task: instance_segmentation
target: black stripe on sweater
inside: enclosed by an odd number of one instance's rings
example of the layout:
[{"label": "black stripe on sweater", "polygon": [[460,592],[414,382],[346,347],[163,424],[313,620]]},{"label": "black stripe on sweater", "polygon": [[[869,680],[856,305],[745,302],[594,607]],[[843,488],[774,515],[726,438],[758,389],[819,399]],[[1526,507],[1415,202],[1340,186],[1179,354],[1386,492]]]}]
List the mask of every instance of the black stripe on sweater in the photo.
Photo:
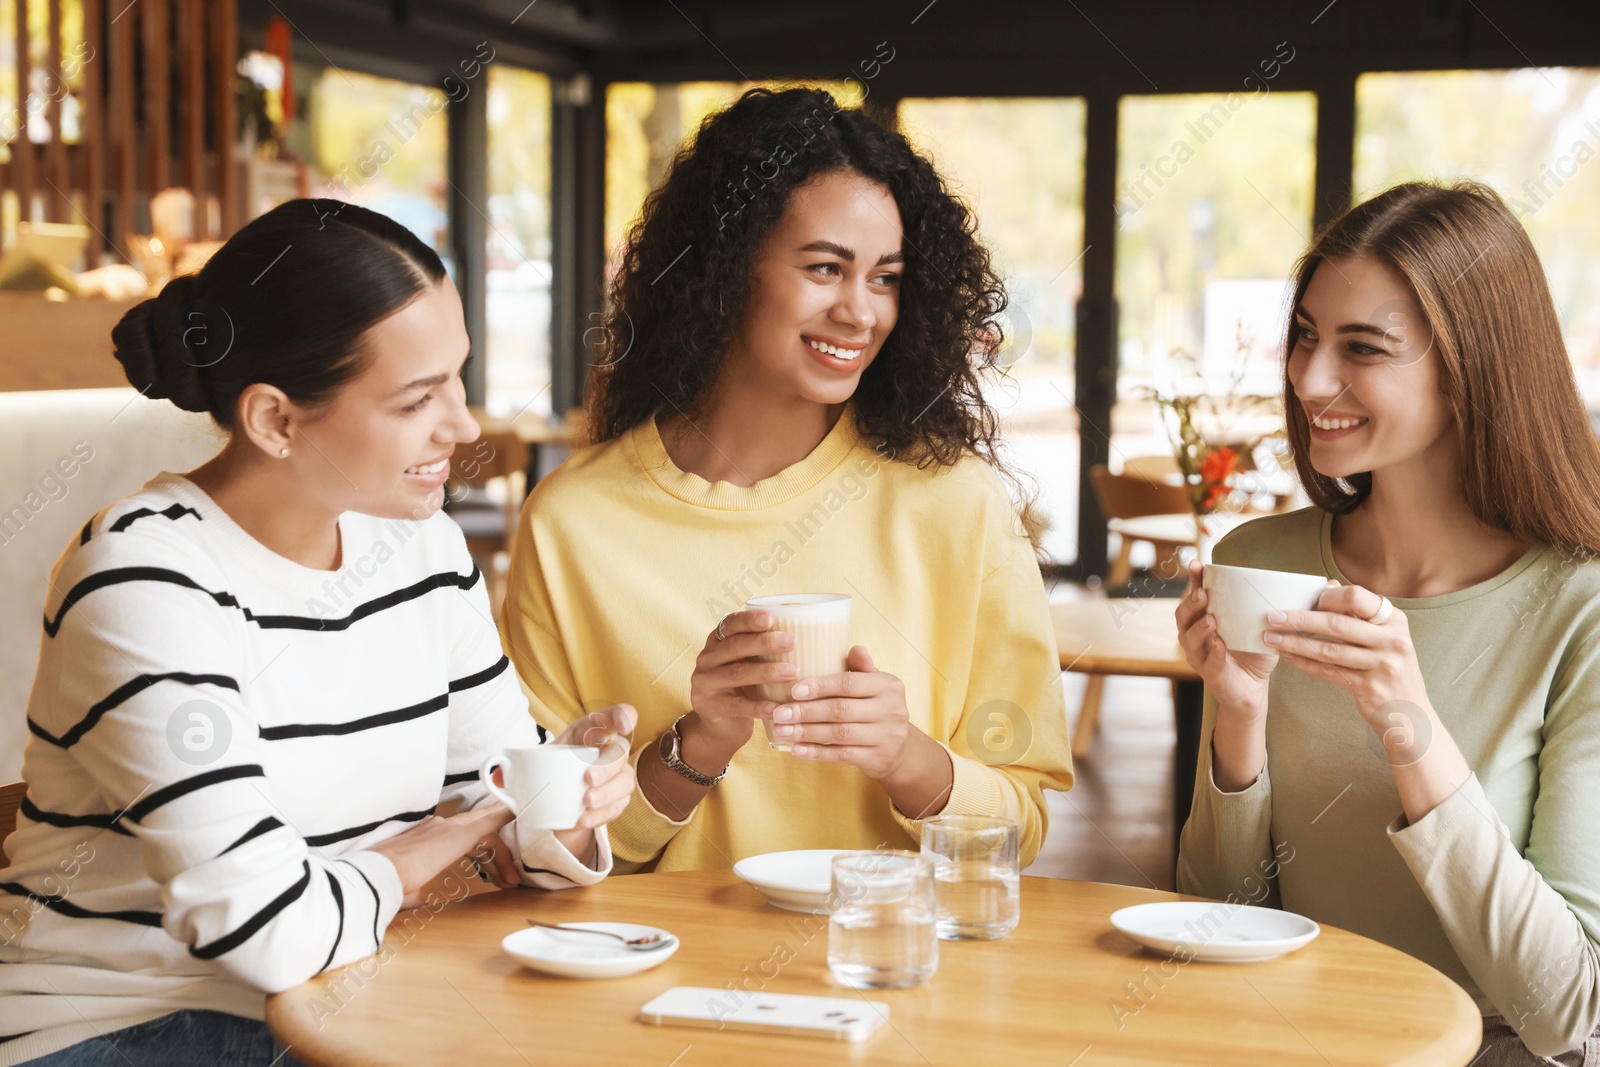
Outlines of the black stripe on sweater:
[{"label": "black stripe on sweater", "polygon": [[247,778],[265,777],[264,769],[261,765],[250,764],[218,768],[170,784],[150,794],[124,812],[128,818],[136,822],[142,822],[144,818],[164,805],[200,789],[225,782]]},{"label": "black stripe on sweater", "polygon": [[283,827],[284,823],[271,815],[262,820],[218,854],[218,858],[236,849],[248,842],[273,830]]},{"label": "black stripe on sweater", "polygon": [[509,667],[510,663],[509,659],[503,655],[496,663],[482,671],[458,680],[450,681],[448,688],[449,693],[460,692],[488,682],[502,673]]},{"label": "black stripe on sweater", "polygon": [[175,521],[186,514],[191,515],[198,521],[203,521],[203,517],[192,508],[174,502],[164,510],[158,511],[148,508],[142,508],[124,514],[111,526],[109,532],[122,532],[141,518],[159,516]]},{"label": "black stripe on sweater", "polygon": [[58,737],[50,733],[29,717],[27,725],[30,731],[42,740],[58,747],[67,748],[76,743],[110,711],[145,690],[163,681],[175,681],[190,685],[210,684],[238,692],[240,688],[238,682],[230,676],[214,674],[195,674],[183,672],[171,672],[159,674],[144,674],[120,686],[109,695],[92,706],[84,718]]},{"label": "black stripe on sweater", "polygon": [[382,906],[381,896],[370,880],[359,867],[347,860],[340,860],[352,868],[367,886],[373,897],[374,903],[373,933],[375,949],[381,948],[382,940],[380,925]]},{"label": "black stripe on sweater", "polygon": [[357,606],[350,614],[342,618],[321,618],[287,615],[258,615],[241,605],[231,593],[210,591],[179,572],[165,568],[140,566],[108,569],[89,576],[72,587],[63,599],[55,619],[43,618],[46,636],[55,637],[67,612],[88,594],[107,587],[137,581],[162,582],[196,590],[211,598],[218,606],[238,608],[247,621],[263,629],[293,629],[320,632],[335,632],[347,629],[357,621],[418,598],[435,589],[453,587],[468,591],[477,584],[481,573],[476,566],[466,576],[449,571],[435,574],[413,584]]},{"label": "black stripe on sweater", "polygon": [[20,806],[19,813],[33,822],[61,828],[91,827],[103,830],[107,830],[127,836],[132,836],[132,831],[121,825],[120,820],[125,813],[73,815],[39,809],[30,798],[25,796]]},{"label": "black stripe on sweater", "polygon": [[453,774],[447,774],[443,780],[443,787],[447,788],[453,785],[471,781],[477,781],[480,777],[480,772],[477,770],[470,770]]},{"label": "black stripe on sweater", "polygon": [[530,874],[537,875],[541,874],[550,875],[571,883],[572,881],[568,876],[552,870],[540,868],[533,868],[522,862],[520,865],[523,872]]},{"label": "black stripe on sweater", "polygon": [[345,917],[345,907],[342,889],[338,879],[331,870],[324,869],[328,880],[330,890],[337,906],[338,916],[338,924],[335,937],[329,953],[322,966],[317,970],[319,974],[329,967],[337,951],[342,936]]},{"label": "black stripe on sweater", "polygon": [[235,930],[203,946],[192,946],[189,951],[196,958],[208,960],[216,958],[240,946],[279,914],[303,895],[310,884],[311,874],[308,860],[302,862],[303,873],[302,878]]},{"label": "black stripe on sweater", "polygon": [[342,723],[290,724],[259,728],[261,740],[273,741],[318,736],[341,736],[421,718],[448,707],[448,695],[440,695],[409,707],[376,714]]},{"label": "black stripe on sweater", "polygon": [[247,609],[243,609],[247,619],[264,629],[299,629],[317,631],[342,631],[361,620],[388,609],[418,598],[435,589],[454,587],[463,590],[469,590],[476,585],[480,577],[480,570],[475,565],[470,573],[465,575],[449,572],[434,574],[411,585],[357,606],[349,615],[338,619],[324,619],[296,616],[256,616]]},{"label": "black stripe on sweater", "polygon": [[73,586],[63,599],[55,619],[45,616],[44,625],[46,635],[53,638],[59,630],[63,619],[70,608],[91,593],[111,586],[137,581],[156,581],[197,590],[209,596],[220,606],[240,607],[231,594],[211,592],[181,573],[164,568],[152,567],[124,567],[107,569],[88,576]]},{"label": "black stripe on sweater", "polygon": [[359,837],[389,822],[419,822],[434,813],[434,807],[422,810],[402,813],[366,824],[318,835],[306,836],[306,844],[316,847],[321,847],[341,841]]},{"label": "black stripe on sweater", "polygon": [[77,918],[114,920],[161,928],[161,914],[153,912],[127,910],[103,912],[87,909],[69,901],[63,896],[53,896],[34,892],[18,882],[0,882],[0,892],[31,899],[52,912],[68,917]]}]

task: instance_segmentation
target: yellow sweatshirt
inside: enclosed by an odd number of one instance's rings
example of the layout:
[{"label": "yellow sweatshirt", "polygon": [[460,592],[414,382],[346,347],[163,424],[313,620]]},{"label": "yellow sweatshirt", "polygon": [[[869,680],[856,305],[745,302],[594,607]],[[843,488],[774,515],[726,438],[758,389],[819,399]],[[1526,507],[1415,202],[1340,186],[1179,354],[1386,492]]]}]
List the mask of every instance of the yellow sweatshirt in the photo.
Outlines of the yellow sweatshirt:
[{"label": "yellow sweatshirt", "polygon": [[[808,458],[750,487],[708,482],[673,466],[652,419],[611,441],[580,451],[536,487],[523,509],[500,630],[539,721],[550,729],[612,703],[630,703],[639,711],[633,759],[690,709],[688,694],[695,659],[717,621],[755,595],[830,591],[854,597],[851,642],[867,647],[877,667],[903,681],[911,722],[951,752],[955,784],[943,814],[1003,814],[1018,821],[1023,864],[1035,857],[1046,831],[1045,789],[1068,790],[1072,777],[1057,656],[1040,572],[1004,486],[992,468],[975,457],[936,472],[881,456],[862,439],[848,410]],[[807,848],[918,848],[920,824],[899,814],[882,788],[853,766],[807,762],[769,748],[759,725],[720,782],[682,823],[666,818],[639,791],[609,830],[618,871],[724,868],[754,853]]]}]

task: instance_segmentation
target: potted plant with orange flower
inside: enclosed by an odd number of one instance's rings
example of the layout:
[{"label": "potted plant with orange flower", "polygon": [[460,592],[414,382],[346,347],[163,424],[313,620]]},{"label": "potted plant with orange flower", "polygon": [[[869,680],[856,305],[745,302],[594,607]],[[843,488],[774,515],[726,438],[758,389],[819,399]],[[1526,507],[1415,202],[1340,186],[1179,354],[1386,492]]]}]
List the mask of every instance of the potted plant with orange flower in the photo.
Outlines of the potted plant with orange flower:
[{"label": "potted plant with orange flower", "polygon": [[1247,411],[1272,404],[1276,398],[1241,392],[1244,369],[1242,363],[1222,389],[1210,385],[1200,376],[1194,358],[1179,351],[1174,358],[1195,370],[1184,378],[1185,386],[1144,389],[1145,395],[1155,403],[1171,439],[1175,460],[1184,481],[1196,519],[1202,561],[1209,562],[1209,547],[1223,531],[1213,516],[1237,513],[1249,503],[1251,493],[1240,486],[1240,474],[1246,462],[1267,435],[1240,435],[1231,424]]}]

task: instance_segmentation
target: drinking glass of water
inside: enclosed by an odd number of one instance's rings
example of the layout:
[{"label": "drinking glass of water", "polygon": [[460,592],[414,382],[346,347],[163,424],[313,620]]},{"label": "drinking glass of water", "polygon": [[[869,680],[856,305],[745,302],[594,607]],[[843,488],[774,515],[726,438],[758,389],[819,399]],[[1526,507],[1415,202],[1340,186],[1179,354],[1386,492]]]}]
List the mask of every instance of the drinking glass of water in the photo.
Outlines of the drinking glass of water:
[{"label": "drinking glass of water", "polygon": [[900,988],[921,984],[936,972],[938,960],[932,864],[926,857],[907,851],[844,852],[833,859],[828,961],[833,976],[844,985],[856,988]]},{"label": "drinking glass of water", "polygon": [[921,852],[934,864],[938,936],[945,940],[1003,938],[1017,926],[1020,910],[1018,827],[1016,821],[1001,817],[951,815],[934,817],[923,822]]}]

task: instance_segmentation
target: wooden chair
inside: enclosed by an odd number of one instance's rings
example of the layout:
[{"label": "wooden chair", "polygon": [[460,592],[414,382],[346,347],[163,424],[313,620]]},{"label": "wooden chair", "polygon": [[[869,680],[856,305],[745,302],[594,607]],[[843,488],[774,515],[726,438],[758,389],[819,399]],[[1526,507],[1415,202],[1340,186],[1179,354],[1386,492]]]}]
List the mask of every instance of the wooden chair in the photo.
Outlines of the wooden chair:
[{"label": "wooden chair", "polygon": [[[1172,517],[1192,513],[1189,497],[1184,485],[1161,480],[1155,474],[1161,470],[1160,457],[1151,457],[1141,473],[1112,474],[1107,467],[1097,465],[1091,469],[1091,483],[1110,530],[1119,534],[1121,543],[1118,555],[1109,568],[1106,578],[1107,589],[1127,584],[1132,574],[1131,555],[1135,542],[1146,540],[1155,547],[1159,570],[1166,571],[1160,564],[1176,560],[1180,550],[1193,544],[1192,539],[1177,540],[1139,530],[1136,520],[1150,516]],[[1072,740],[1072,753],[1075,759],[1086,758],[1091,748],[1098,723],[1106,676],[1101,673],[1088,676]],[[1176,463],[1167,458],[1172,471],[1176,471]]]},{"label": "wooden chair", "polygon": [[1174,540],[1158,535],[1145,537],[1136,525],[1130,525],[1128,521],[1151,516],[1190,515],[1192,508],[1187,489],[1182,485],[1138,474],[1112,474],[1106,466],[1098,465],[1091,469],[1091,483],[1101,510],[1108,520],[1108,529],[1119,534],[1121,546],[1117,557],[1108,569],[1105,583],[1108,589],[1124,585],[1132,575],[1131,555],[1134,544],[1143,539],[1156,547],[1158,564],[1175,556],[1178,550],[1193,543],[1193,539]]},{"label": "wooden chair", "polygon": [[[1182,485],[1182,477],[1176,459],[1169,454],[1156,454],[1126,458],[1122,463],[1122,474],[1145,478],[1151,481]],[[1272,502],[1270,506],[1261,506],[1252,500],[1242,509],[1243,513],[1258,514],[1282,513],[1293,508],[1295,501],[1293,482],[1284,487],[1271,489]],[[1255,452],[1244,452],[1241,456],[1239,470],[1243,472],[1256,471]]]},{"label": "wooden chair", "polygon": [[1130,457],[1125,458],[1122,465],[1122,474],[1139,477],[1151,481],[1181,484],[1181,471],[1175,457],[1170,454],[1163,453]]},{"label": "wooden chair", "polygon": [[27,791],[26,782],[17,782],[0,786],[0,857],[4,856],[3,849],[4,841],[16,828],[17,815]]},{"label": "wooden chair", "polygon": [[[454,477],[469,490],[453,501],[448,512],[462,529],[471,552],[486,576],[492,604],[498,608],[504,593],[504,576],[498,564],[499,553],[509,553],[515,537],[525,493],[524,483],[528,461],[528,446],[511,430],[485,431],[474,443],[458,448],[452,471]],[[485,490],[488,485],[498,480],[505,480],[504,500],[497,506]]]}]

